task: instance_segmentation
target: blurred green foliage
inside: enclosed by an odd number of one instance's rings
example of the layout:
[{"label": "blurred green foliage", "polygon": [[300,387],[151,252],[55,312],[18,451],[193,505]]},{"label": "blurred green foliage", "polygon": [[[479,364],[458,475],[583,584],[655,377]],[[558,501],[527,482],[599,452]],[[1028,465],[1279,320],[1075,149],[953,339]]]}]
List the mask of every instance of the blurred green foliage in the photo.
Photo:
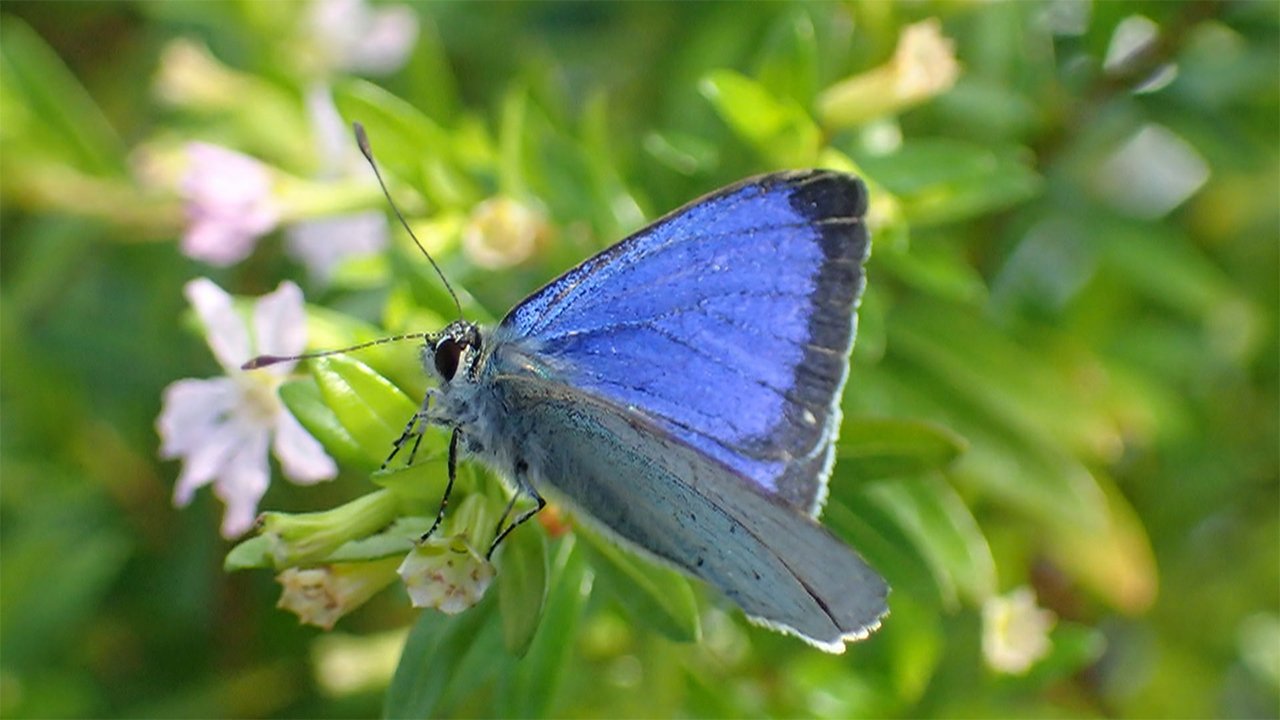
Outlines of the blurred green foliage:
[{"label": "blurred green foliage", "polygon": [[[7,716],[869,716],[982,715],[1273,716],[1280,701],[1280,476],[1277,309],[1280,304],[1280,7],[1273,3],[1057,2],[1038,3],[415,4],[420,35],[405,65],[378,80],[328,75],[341,117],[363,122],[414,226],[438,255],[472,319],[495,318],[541,283],[657,215],[742,176],[790,166],[855,168],[874,188],[875,244],[826,523],[863,552],[895,587],[885,627],[838,657],[750,626],[707,590],[631,556],[585,530],[530,523],[502,551],[496,589],[461,616],[412,611],[397,585],[322,634],[274,608],[278,589],[266,571],[224,573],[218,502],[205,490],[182,512],[169,503],[177,465],[157,461],[155,421],[167,383],[217,372],[186,316],[183,282],[204,274],[238,295],[260,295],[288,276],[306,288],[312,348],[438,327],[453,311],[435,276],[401,237],[382,257],[342,265],[327,285],[309,279],[272,234],[246,262],[216,270],[178,252],[184,210],[165,160],[194,139],[226,145],[303,179],[321,167],[305,97],[318,78],[299,3],[5,3],[0,27],[0,419],[0,714]],[[275,481],[262,510],[324,510],[385,486],[433,515],[444,463],[373,473],[426,386],[408,345],[316,363],[280,395],[345,469],[338,481],[306,488]],[[869,111],[851,80],[889,63],[904,27],[932,17],[955,46],[959,79],[931,101]],[[1048,654],[1021,676],[984,666],[982,607],[1023,584],[1058,618]],[[533,257],[500,272],[476,265],[460,239],[485,198],[514,198],[547,218]],[[316,179],[295,184],[286,222],[384,206],[367,187]],[[204,44],[220,65],[207,96],[177,101],[157,91],[180,38]],[[410,523],[344,552],[347,561],[402,553],[418,528]],[[497,494],[490,477],[464,468],[461,492]],[[263,546],[242,547],[229,566],[269,564]]]}]

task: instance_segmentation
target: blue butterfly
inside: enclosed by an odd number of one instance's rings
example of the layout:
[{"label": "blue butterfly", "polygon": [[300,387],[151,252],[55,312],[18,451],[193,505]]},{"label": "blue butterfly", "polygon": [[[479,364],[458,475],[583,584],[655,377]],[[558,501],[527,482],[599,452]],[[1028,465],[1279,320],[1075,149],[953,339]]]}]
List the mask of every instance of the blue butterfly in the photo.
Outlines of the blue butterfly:
[{"label": "blue butterfly", "polygon": [[[855,176],[826,171],[797,171],[751,178],[696,200],[580,264],[520,303],[493,329],[460,320],[424,337],[423,364],[438,382],[396,443],[396,451],[430,424],[451,429],[444,507],[455,476],[457,458],[464,452],[495,469],[516,488],[489,550],[545,506],[544,493],[578,511],[578,515],[627,545],[712,585],[756,622],[835,653],[876,629],[886,612],[887,583],[854,552],[819,524],[840,423],[840,394],[846,381],[869,242],[865,221],[867,189]],[[535,506],[507,522],[521,495],[532,499]]]}]

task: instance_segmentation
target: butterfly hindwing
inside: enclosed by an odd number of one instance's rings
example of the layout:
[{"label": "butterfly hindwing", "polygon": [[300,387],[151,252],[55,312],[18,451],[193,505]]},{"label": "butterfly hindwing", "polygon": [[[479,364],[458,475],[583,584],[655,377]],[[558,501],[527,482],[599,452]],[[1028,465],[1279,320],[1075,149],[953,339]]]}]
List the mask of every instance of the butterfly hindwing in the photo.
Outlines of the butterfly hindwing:
[{"label": "butterfly hindwing", "polygon": [[523,347],[562,382],[644,416],[665,432],[733,469],[768,494],[813,515],[820,510],[839,421],[839,394],[846,378],[869,242],[865,226],[866,190],[858,178],[825,170],[772,174],[747,180],[689,204],[579,265],[515,307],[502,322],[500,332]]},{"label": "butterfly hindwing", "polygon": [[813,520],[749,485],[750,481],[665,432],[644,417],[564,385],[523,374],[495,376],[492,391],[511,412],[505,419],[507,433],[521,437],[532,474],[543,479],[555,499],[568,502],[609,534],[715,586],[757,622],[796,635],[831,652],[843,651],[843,642],[867,636],[887,611],[887,585],[857,554]]}]

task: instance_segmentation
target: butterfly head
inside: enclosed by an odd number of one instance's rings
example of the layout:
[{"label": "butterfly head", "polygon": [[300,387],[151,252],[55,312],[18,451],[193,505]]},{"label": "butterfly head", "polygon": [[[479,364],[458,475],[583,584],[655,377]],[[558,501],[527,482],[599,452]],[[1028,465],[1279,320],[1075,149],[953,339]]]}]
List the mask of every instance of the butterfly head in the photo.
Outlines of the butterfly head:
[{"label": "butterfly head", "polygon": [[482,346],[481,334],[477,325],[464,320],[458,320],[450,324],[439,333],[427,337],[423,352],[424,365],[429,371],[434,373],[442,384],[448,384],[460,377],[474,378],[476,367],[480,359]]}]

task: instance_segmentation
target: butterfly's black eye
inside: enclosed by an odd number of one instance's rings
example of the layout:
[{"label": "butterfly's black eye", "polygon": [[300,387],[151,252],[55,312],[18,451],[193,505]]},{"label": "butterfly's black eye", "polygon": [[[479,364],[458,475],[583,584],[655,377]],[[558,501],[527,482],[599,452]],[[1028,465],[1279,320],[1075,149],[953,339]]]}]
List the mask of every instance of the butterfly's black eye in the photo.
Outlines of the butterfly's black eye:
[{"label": "butterfly's black eye", "polygon": [[457,370],[460,361],[463,345],[452,338],[446,338],[436,346],[434,354],[434,362],[436,370],[446,382],[451,381]]}]

